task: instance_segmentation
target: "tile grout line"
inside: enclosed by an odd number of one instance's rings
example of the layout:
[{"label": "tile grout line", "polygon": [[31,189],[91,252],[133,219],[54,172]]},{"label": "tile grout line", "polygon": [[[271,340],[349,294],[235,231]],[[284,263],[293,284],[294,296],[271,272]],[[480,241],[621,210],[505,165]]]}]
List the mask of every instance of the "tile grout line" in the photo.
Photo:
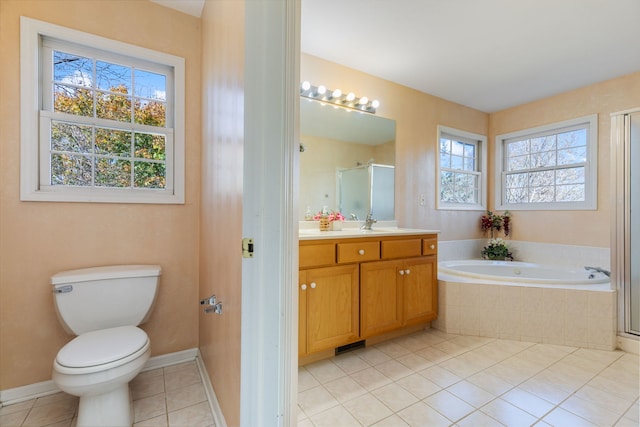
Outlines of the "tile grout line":
[{"label": "tile grout line", "polygon": [[[513,353],[511,353],[506,358],[502,358],[472,374],[464,377],[460,377],[460,380],[441,388],[437,393],[441,391],[448,391],[449,388],[463,381],[466,381],[486,392],[493,395],[493,399],[489,400],[480,407],[476,407],[451,391],[448,392],[464,401],[474,408],[473,411],[456,421],[452,421],[454,424],[470,416],[477,411],[492,419],[496,420],[488,414],[482,411],[482,408],[499,399],[502,399],[504,395],[519,387],[536,376],[562,361],[571,355],[578,357],[575,353],[583,349],[581,347],[574,348],[570,346],[560,346],[563,347],[570,347],[568,351],[564,352],[559,358],[553,357],[553,361],[549,362],[544,362],[542,367],[527,375],[526,378],[516,384],[506,381],[504,381],[511,386],[496,396],[490,391],[467,380],[471,377],[485,371],[490,368],[534,348],[538,345],[548,345],[544,343],[531,343],[531,344]],[[504,400],[509,405],[535,418],[536,422],[540,422],[550,413],[559,408],[565,410],[567,410],[559,407],[583,388],[623,357],[625,353],[621,353],[618,357],[608,362],[591,375],[586,381],[557,404],[549,401],[535,393],[531,393],[537,398],[551,405],[550,409],[540,416],[534,414],[508,401]],[[429,362],[433,364],[427,368],[424,368],[422,371],[436,366],[454,375],[459,376],[440,364],[449,360],[482,348],[498,340],[495,338],[478,345],[474,345],[470,348],[468,348],[463,351],[446,354],[450,357],[446,359],[435,362],[425,358]],[[379,350],[391,359],[375,364],[371,364],[365,359],[357,355],[355,355],[361,359],[369,366],[377,370],[375,367],[392,360],[401,364],[406,368],[411,370],[413,373],[403,376],[402,378],[415,374],[421,375],[419,371],[414,370],[398,361],[397,359],[405,355],[393,357],[381,350]],[[452,337],[435,344],[430,344],[425,347],[416,350],[405,347],[399,343],[397,344],[410,352],[408,354],[417,355],[416,351],[422,350],[430,347],[434,347],[443,342],[450,341],[459,335]],[[367,394],[371,394],[374,398],[378,398],[372,393],[390,384],[396,384],[399,379],[390,378],[378,370],[384,376],[389,379],[391,383],[382,385],[370,390],[367,390]],[[337,401],[337,397],[326,388],[325,384],[330,381],[321,382],[320,379],[309,370],[305,368],[312,377],[321,386]],[[349,377],[360,370],[349,373],[345,371],[336,363],[332,359],[328,359],[335,367],[340,368],[341,372],[347,377]],[[620,421],[635,403],[635,400],[622,414],[617,417],[617,421]],[[383,405],[397,415],[402,409],[395,411],[384,402],[378,399]],[[311,417],[301,407],[300,410],[311,423]],[[418,401],[428,405],[424,400],[430,396],[421,399],[410,392],[415,397],[419,399]],[[344,402],[338,402],[338,406],[342,406],[347,402],[362,396],[359,396]],[[568,410],[571,414],[578,416],[586,421],[592,422]],[[586,361],[595,363],[599,362],[587,358]],[[336,407],[334,406],[313,416],[319,415],[319,414]],[[584,349],[588,351],[596,349]],[[444,418],[450,419],[443,414]],[[441,413],[429,405],[433,409]]]}]

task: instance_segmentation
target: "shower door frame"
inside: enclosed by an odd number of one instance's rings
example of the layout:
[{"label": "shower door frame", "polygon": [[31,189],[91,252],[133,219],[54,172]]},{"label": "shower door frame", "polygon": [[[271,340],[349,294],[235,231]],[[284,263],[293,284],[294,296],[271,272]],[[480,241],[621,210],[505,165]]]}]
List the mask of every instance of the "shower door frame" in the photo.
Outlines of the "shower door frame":
[{"label": "shower door frame", "polygon": [[618,335],[636,340],[640,339],[640,331],[631,331],[631,325],[630,314],[632,309],[631,304],[631,218],[630,211],[631,205],[630,172],[631,116],[640,114],[640,108],[611,113],[611,206],[612,210],[611,247],[612,285],[618,292]]}]

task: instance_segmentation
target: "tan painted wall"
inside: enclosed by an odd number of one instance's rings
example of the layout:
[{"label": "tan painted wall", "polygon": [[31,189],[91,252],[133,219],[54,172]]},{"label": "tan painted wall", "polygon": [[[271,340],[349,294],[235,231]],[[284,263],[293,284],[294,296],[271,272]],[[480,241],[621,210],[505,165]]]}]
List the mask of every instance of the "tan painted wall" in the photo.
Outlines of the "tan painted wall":
[{"label": "tan painted wall", "polygon": [[598,113],[598,209],[593,211],[513,211],[513,239],[517,240],[603,247],[610,247],[610,113],[640,107],[640,72],[607,81],[495,113],[490,115],[490,181],[491,185],[490,198],[490,206],[494,206],[493,177],[494,162],[492,156],[495,149],[495,136],[515,131]]},{"label": "tan painted wall", "polygon": [[241,328],[241,260],[238,247],[242,237],[242,216],[244,117],[244,1],[207,1],[202,17],[203,34],[202,99],[203,124],[202,144],[201,240],[200,245],[200,294],[203,298],[215,293],[223,303],[223,316],[200,312],[199,323],[199,348],[228,426],[240,425],[240,350]]},{"label": "tan painted wall", "polygon": [[[331,89],[339,88],[344,92],[354,91],[357,96],[366,96],[370,99],[377,99],[382,103],[376,112],[380,116],[396,120],[396,216],[400,226],[406,227],[436,229],[441,230],[440,239],[445,240],[476,238],[481,236],[478,225],[481,212],[449,211],[439,211],[435,209],[435,187],[436,179],[435,166],[437,150],[437,125],[443,125],[471,132],[487,135],[488,129],[488,114],[395,84],[306,54],[301,54],[301,81],[307,80],[316,85],[322,84]],[[419,206],[419,194],[425,194],[426,206]],[[305,211],[307,206],[300,206]]]},{"label": "tan painted wall", "polygon": [[[163,269],[157,303],[149,321],[143,327],[150,335],[153,356],[196,347],[198,342],[197,327],[197,293],[200,172],[200,20],[145,1],[40,0],[0,0],[0,389],[7,389],[51,379],[52,362],[57,352],[71,337],[64,332],[55,315],[49,277],[60,270],[118,263],[159,263]],[[186,205],[151,205],[19,202],[19,157],[20,153],[19,114],[19,15],[37,19],[184,57],[186,61]]]}]

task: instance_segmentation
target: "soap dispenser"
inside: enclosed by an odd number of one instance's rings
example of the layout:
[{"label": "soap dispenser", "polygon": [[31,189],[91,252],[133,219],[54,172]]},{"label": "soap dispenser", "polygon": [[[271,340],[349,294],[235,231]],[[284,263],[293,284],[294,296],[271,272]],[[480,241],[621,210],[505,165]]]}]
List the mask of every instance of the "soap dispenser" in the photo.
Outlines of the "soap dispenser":
[{"label": "soap dispenser", "polygon": [[319,225],[320,231],[329,231],[331,223],[330,223],[328,210],[327,206],[324,206],[322,210],[322,215],[321,213]]},{"label": "soap dispenser", "polygon": [[311,206],[308,206],[306,211],[304,219],[307,221],[312,221],[314,216],[314,215],[310,207]]}]

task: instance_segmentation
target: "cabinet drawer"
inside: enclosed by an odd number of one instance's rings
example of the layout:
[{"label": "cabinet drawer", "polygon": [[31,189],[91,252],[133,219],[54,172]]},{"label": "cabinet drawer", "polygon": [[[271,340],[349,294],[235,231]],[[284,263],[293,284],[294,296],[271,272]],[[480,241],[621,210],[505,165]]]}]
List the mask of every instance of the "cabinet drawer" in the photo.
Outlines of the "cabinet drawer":
[{"label": "cabinet drawer", "polygon": [[402,258],[419,256],[422,254],[421,239],[417,238],[415,239],[391,240],[381,242],[381,258],[383,259]]},{"label": "cabinet drawer", "polygon": [[325,244],[301,245],[299,247],[299,268],[303,268],[317,266],[326,266],[335,264],[335,243],[323,243]]},{"label": "cabinet drawer", "polygon": [[437,240],[437,238],[427,238],[422,240],[422,249],[423,255],[432,255],[437,254],[438,245]]},{"label": "cabinet drawer", "polygon": [[380,259],[380,241],[375,241],[372,242],[339,243],[337,246],[337,255],[338,263],[349,263],[367,261],[376,260]]}]

